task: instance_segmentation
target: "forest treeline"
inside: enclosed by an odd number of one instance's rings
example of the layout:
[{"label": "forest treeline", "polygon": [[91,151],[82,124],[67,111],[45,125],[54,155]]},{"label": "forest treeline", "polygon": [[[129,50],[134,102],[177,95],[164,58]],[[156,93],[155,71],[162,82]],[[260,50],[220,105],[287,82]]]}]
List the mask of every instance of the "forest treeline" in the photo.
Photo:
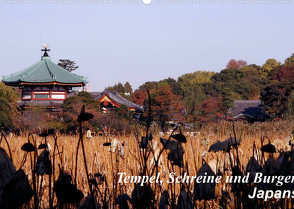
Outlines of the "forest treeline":
[{"label": "forest treeline", "polygon": [[[225,69],[219,72],[196,71],[196,72],[184,74],[176,79],[170,78],[159,81],[146,82],[137,89],[133,91],[131,84],[127,81],[125,84],[119,83],[107,88],[118,92],[123,96],[138,104],[143,105],[146,111],[149,104],[147,93],[148,90],[150,97],[150,103],[152,107],[152,116],[153,120],[162,124],[167,121],[172,121],[196,124],[218,122],[228,114],[228,109],[233,106],[234,100],[261,100],[263,110],[270,115],[272,119],[283,119],[292,120],[294,116],[294,53],[282,63],[274,59],[269,59],[261,66],[254,64],[248,64],[243,60],[237,60],[233,59],[229,61]],[[86,108],[91,110],[97,119],[93,125],[102,130],[106,123],[120,125],[124,130],[132,116],[132,112],[127,111],[127,107],[122,106],[106,117],[102,115],[97,101],[93,99],[92,95],[86,92],[82,92],[75,96],[67,98],[63,104],[63,112],[58,116],[63,120],[59,121],[49,122],[54,128],[63,129],[68,129],[77,125],[73,122],[82,104],[86,104]],[[35,107],[25,111],[20,111],[16,103],[20,98],[18,90],[7,86],[1,82],[0,85],[0,124],[1,128],[5,128],[22,127],[29,128],[34,126],[38,127],[44,119],[46,114],[42,109]],[[124,119],[125,123],[121,122]]]},{"label": "forest treeline", "polygon": [[[146,91],[149,90],[151,97],[154,111],[154,117],[158,120],[171,120],[176,119],[180,121],[184,120],[191,123],[198,122],[214,122],[219,121],[222,117],[228,113],[228,109],[233,106],[234,100],[261,100],[263,109],[266,113],[271,115],[273,119],[293,119],[294,113],[294,82],[294,53],[282,63],[274,59],[269,59],[261,66],[254,64],[248,64],[243,60],[237,60],[233,59],[229,61],[225,69],[219,72],[196,71],[196,72],[184,74],[176,79],[169,78],[156,82],[146,82],[131,94],[131,100],[136,103],[146,106]],[[128,81],[125,85],[119,83],[109,88],[115,90],[123,95],[130,90]]]}]

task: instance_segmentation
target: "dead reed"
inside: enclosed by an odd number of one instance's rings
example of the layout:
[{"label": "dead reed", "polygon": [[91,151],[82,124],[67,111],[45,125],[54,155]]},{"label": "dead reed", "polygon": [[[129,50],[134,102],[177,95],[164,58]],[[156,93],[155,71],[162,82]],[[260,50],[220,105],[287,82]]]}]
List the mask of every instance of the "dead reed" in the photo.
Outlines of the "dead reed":
[{"label": "dead reed", "polygon": [[[123,156],[115,150],[113,151],[111,146],[106,146],[104,136],[95,136],[89,139],[85,138],[81,139],[79,135],[65,135],[57,133],[54,137],[50,135],[45,137],[23,133],[16,135],[2,136],[0,142],[0,147],[6,150],[16,169],[22,168],[28,176],[28,182],[32,185],[35,192],[34,197],[29,203],[23,206],[23,208],[52,208],[57,205],[57,199],[53,191],[53,182],[57,181],[61,171],[68,172],[74,179],[73,183],[77,188],[83,192],[84,198],[91,194],[98,198],[91,204],[98,205],[104,208],[114,208],[119,207],[115,204],[125,200],[128,206],[133,205],[133,199],[122,199],[124,194],[131,196],[133,191],[136,186],[132,183],[118,183],[118,173],[122,172],[129,176],[152,175],[159,172],[163,185],[150,184],[150,188],[154,191],[154,207],[158,206],[161,197],[161,193],[169,194],[170,208],[175,207],[179,195],[183,198],[187,193],[193,194],[194,184],[170,184],[166,183],[169,177],[169,172],[175,172],[177,176],[185,172],[191,175],[196,175],[202,165],[204,160],[208,163],[214,160],[219,161],[225,158],[225,153],[221,152],[216,153],[210,152],[202,157],[203,152],[208,150],[209,146],[218,140],[222,141],[234,135],[232,127],[232,123],[226,122],[220,122],[222,123],[207,125],[200,130],[192,133],[193,136],[186,136],[188,142],[181,144],[184,150],[183,161],[183,166],[178,166],[171,164],[168,158],[169,151],[163,150],[164,146],[160,142],[160,138],[158,134],[155,130],[149,130],[146,134],[146,129],[142,128],[127,136],[114,136],[110,138],[111,142],[116,138],[123,146]],[[237,153],[232,151],[234,157],[239,156],[241,170],[245,170],[248,161],[252,155],[252,151],[254,144],[259,149],[261,146],[260,138],[266,136],[273,142],[276,139],[284,139],[289,136],[294,126],[294,123],[285,121],[280,122],[270,122],[250,124],[239,122],[235,123],[235,131],[236,137],[242,139]],[[52,163],[52,175],[36,175],[33,170],[38,157],[43,150],[38,148],[34,154],[28,154],[27,159],[30,162],[23,163],[24,157],[24,151],[21,150],[22,145],[28,142],[28,138],[36,148],[42,144],[49,144],[48,151],[50,151],[50,159]],[[216,196],[215,200],[193,202],[194,207],[198,207],[216,208],[222,200],[224,188],[229,185],[222,183],[216,185]],[[140,148],[141,137],[147,137],[152,134],[152,143],[157,142],[161,152],[158,159],[154,161],[155,150],[144,149]],[[232,194],[230,194],[231,208],[239,208],[238,202],[234,202]],[[83,151],[77,152],[77,146],[81,141],[82,140]],[[76,208],[77,205],[70,204],[63,206],[66,208]],[[203,144],[204,137],[209,144]],[[278,152],[273,157],[278,158]],[[166,140],[170,135],[166,134]],[[181,191],[181,188],[185,188],[185,191]],[[229,176],[229,171],[226,171]],[[155,161],[156,166],[153,165]]]}]

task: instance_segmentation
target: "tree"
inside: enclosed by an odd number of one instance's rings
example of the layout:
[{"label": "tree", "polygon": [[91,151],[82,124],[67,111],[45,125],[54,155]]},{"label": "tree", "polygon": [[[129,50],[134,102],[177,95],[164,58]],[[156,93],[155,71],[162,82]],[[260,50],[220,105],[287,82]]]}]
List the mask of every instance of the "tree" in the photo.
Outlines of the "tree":
[{"label": "tree", "polygon": [[18,119],[20,115],[18,111],[17,100],[19,96],[16,90],[8,86],[6,86],[2,81],[0,84],[0,129],[9,129],[14,128],[17,124]]},{"label": "tree", "polygon": [[124,94],[125,92],[124,85],[120,82],[118,83],[113,86],[108,87],[109,90],[119,92],[117,93]]},{"label": "tree", "polygon": [[[62,105],[63,109],[63,114],[62,116],[66,125],[67,125],[67,130],[70,131],[76,131],[77,127],[78,127],[77,118],[80,112],[82,106],[85,105],[87,112],[89,112],[93,114],[99,113],[100,111],[100,105],[98,101],[94,99],[90,93],[86,92],[79,92],[76,96],[72,96],[68,98],[64,101]],[[89,123],[87,121],[85,124],[85,128],[89,127]]]},{"label": "tree", "polygon": [[121,132],[126,130],[127,125],[127,121],[125,120],[121,120],[115,112],[111,112],[107,114],[102,113],[94,112],[94,117],[90,122],[91,125],[96,128],[97,131],[102,131],[102,132],[105,137],[105,141],[109,141],[110,134],[112,133],[116,133]]},{"label": "tree", "polygon": [[129,82],[126,82],[124,85],[120,82],[118,83],[113,86],[108,87],[107,89],[111,91],[115,91],[119,93],[122,96],[128,99],[126,95],[126,93],[130,93],[131,95],[132,91],[132,87]]},{"label": "tree", "polygon": [[135,103],[143,106],[145,101],[146,100],[148,95],[147,96],[147,91],[140,89],[137,90],[132,94],[130,100],[131,98],[131,101]]},{"label": "tree", "polygon": [[213,122],[218,122],[220,119],[222,115],[222,101],[220,97],[210,97],[205,100],[200,109],[201,110],[201,114],[198,118],[199,121],[202,122],[208,123]]},{"label": "tree", "polygon": [[286,65],[290,65],[294,64],[294,53],[292,53],[292,55],[285,60],[284,63]]},{"label": "tree", "polygon": [[260,66],[253,64],[251,65],[247,65],[240,69],[243,73],[242,77],[242,81],[250,82],[253,85],[255,85],[262,89],[269,84],[269,79],[267,78],[271,76],[266,77],[262,75],[262,69]]},{"label": "tree", "polygon": [[259,100],[260,98],[260,88],[256,86],[252,86],[249,92],[248,96],[248,100]]},{"label": "tree", "polygon": [[176,95],[180,95],[182,94],[182,90],[178,82],[174,79],[169,77],[169,78],[162,80],[161,80],[157,82],[156,81],[146,82],[138,88],[140,89],[138,90],[142,90],[146,91],[148,90],[150,91],[154,89],[156,89],[160,86],[170,86],[172,90],[172,93]]},{"label": "tree", "polygon": [[84,92],[80,92],[75,96],[68,97],[66,100],[65,99],[62,106],[64,111],[67,112],[71,112],[77,114],[79,113],[81,108],[77,107],[78,106],[84,104],[86,105],[87,109],[94,109],[99,110],[100,108],[99,102],[93,98],[93,96],[88,92],[82,91]]},{"label": "tree", "polygon": [[214,72],[200,71],[195,71],[197,72],[185,74],[179,77],[178,79],[178,83],[184,94],[189,94],[189,87],[194,84],[198,85],[202,85],[211,82],[211,77],[216,74]]},{"label": "tree", "polygon": [[[259,86],[258,82],[260,77],[258,72],[257,72],[255,68],[247,68],[247,66],[246,65],[246,70],[243,68],[239,70],[235,69],[227,69],[223,70],[219,73],[216,73],[211,79],[212,83],[205,88],[209,87],[210,88],[206,90],[206,94],[210,94],[212,96],[222,96],[222,97],[225,101],[223,101],[224,109],[225,110],[227,110],[232,102],[233,101],[230,100],[239,99],[248,99],[248,95],[253,84],[254,85]],[[257,76],[250,76],[250,71],[252,71],[252,74]],[[223,97],[223,94],[225,94],[225,97]],[[226,101],[231,101],[231,102],[226,103],[228,102]],[[229,93],[229,95],[226,94]]]},{"label": "tree", "polygon": [[185,74],[179,77],[178,79],[178,83],[182,91],[183,101],[184,102],[186,111],[187,119],[189,122],[194,122],[199,114],[200,114],[200,108],[202,104],[208,95],[208,92],[211,93],[211,91],[206,91],[208,86],[209,89],[211,82],[211,77],[216,74],[213,72],[199,71],[195,71],[197,72]]},{"label": "tree", "polygon": [[134,112],[129,110],[128,107],[128,106],[122,104],[120,107],[116,108],[114,108],[114,111],[119,119],[129,121],[133,118],[134,114]]},{"label": "tree", "polygon": [[202,104],[206,98],[205,92],[202,86],[202,85],[197,84],[193,84],[188,88],[187,88],[185,92],[185,96],[183,98],[183,102],[185,105],[187,119],[189,122],[193,122],[196,121],[197,116],[201,113],[200,108]]},{"label": "tree", "polygon": [[172,91],[173,94],[178,95],[182,95],[182,90],[178,82],[174,79],[169,77],[169,78],[162,80],[158,82],[158,85],[164,85],[168,86],[167,85],[171,87]]},{"label": "tree", "polygon": [[239,100],[241,99],[239,95],[234,92],[230,89],[228,88],[224,88],[222,92],[221,99],[222,97],[222,111],[225,115],[228,111],[230,107],[231,108],[233,106],[234,100]]},{"label": "tree", "polygon": [[70,72],[71,72],[77,69],[78,68],[80,67],[78,65],[77,67],[75,61],[72,61],[68,59],[60,59],[58,63],[59,66]]},{"label": "tree", "polygon": [[275,118],[285,118],[286,110],[287,112],[288,102],[291,94],[294,88],[294,84],[290,82],[286,82],[282,83],[275,83],[265,88],[261,93],[261,99],[263,104],[263,108],[265,112],[271,115]]},{"label": "tree", "polygon": [[231,59],[226,66],[227,69],[240,69],[248,64],[247,63],[247,62],[243,60],[238,60],[238,61],[234,59]]},{"label": "tree", "polygon": [[132,91],[132,87],[128,81],[124,84],[124,93],[132,93],[133,89]]},{"label": "tree", "polygon": [[294,63],[290,65],[285,65],[278,70],[273,73],[272,79],[280,81],[293,81],[294,79]]},{"label": "tree", "polygon": [[267,59],[267,61],[262,65],[261,70],[261,74],[266,77],[267,77],[270,72],[281,65],[281,63],[274,59]]},{"label": "tree", "polygon": [[232,69],[225,69],[220,72],[221,73],[216,73],[213,77],[212,75],[211,81],[214,82],[232,83],[239,82],[244,75],[244,72],[240,70]]},{"label": "tree", "polygon": [[170,86],[159,86],[158,89],[154,89],[150,92],[152,103],[152,113],[153,119],[161,124],[163,124],[168,121],[175,121],[182,122],[184,119],[184,108],[181,101],[177,96],[173,94]]},{"label": "tree", "polygon": [[51,116],[53,115],[48,114],[48,113],[44,107],[33,106],[23,111],[22,126],[21,130],[22,129],[24,129],[29,131],[32,133],[36,133],[40,130],[53,128],[55,126],[59,123],[57,120],[57,115]]}]

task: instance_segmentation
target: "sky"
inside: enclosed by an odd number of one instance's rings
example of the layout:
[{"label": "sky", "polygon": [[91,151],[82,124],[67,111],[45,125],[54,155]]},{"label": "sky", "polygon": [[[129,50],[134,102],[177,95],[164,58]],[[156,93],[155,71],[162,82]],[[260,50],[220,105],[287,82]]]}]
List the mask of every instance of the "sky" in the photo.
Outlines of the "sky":
[{"label": "sky", "polygon": [[188,3],[163,3],[153,1],[148,5],[138,0],[133,3],[122,3],[98,2],[56,3],[40,2],[14,3],[1,0],[0,7],[0,76],[6,76],[24,69],[39,61],[41,57],[41,49],[45,42],[51,50],[49,54],[53,62],[57,63],[59,59],[69,59],[75,61],[79,67],[74,73],[88,77],[88,91],[100,91],[119,82],[124,83],[128,81],[134,89],[148,81],[158,81],[170,77],[175,79],[184,74],[199,71],[213,71],[218,72],[224,69],[230,59],[241,59],[246,60],[248,64],[263,65],[268,58],[274,58],[283,63],[294,51],[294,2],[290,1],[278,3],[263,2],[219,3],[198,2]]}]

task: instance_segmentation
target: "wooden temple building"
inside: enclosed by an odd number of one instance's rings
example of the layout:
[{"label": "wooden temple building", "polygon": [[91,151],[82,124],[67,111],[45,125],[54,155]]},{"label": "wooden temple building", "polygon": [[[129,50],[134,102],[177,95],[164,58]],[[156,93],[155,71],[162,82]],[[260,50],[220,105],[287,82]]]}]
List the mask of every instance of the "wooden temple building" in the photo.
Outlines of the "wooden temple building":
[{"label": "wooden temple building", "polygon": [[259,100],[236,100],[234,101],[234,105],[233,107],[229,109],[228,113],[232,118],[234,120],[242,120],[250,122],[261,122],[271,118],[270,117],[268,114],[264,113],[261,107],[261,101]]},{"label": "wooden temple building", "polygon": [[102,109],[104,113],[108,113],[112,108],[121,107],[121,105],[123,105],[127,106],[128,110],[131,111],[138,113],[140,113],[144,111],[144,110],[143,106],[138,105],[127,99],[115,91],[111,91],[107,89],[106,89],[102,92],[91,92],[93,98],[99,101],[101,108]]},{"label": "wooden temple building", "polygon": [[40,106],[45,107],[53,111],[61,110],[62,103],[72,91],[73,87],[83,87],[88,81],[83,77],[72,73],[64,69],[56,64],[52,62],[48,54],[49,49],[46,48],[41,50],[45,52],[44,53],[40,61],[29,67],[19,72],[12,74],[9,76],[4,77],[2,81],[9,86],[18,87],[21,92],[21,100],[17,102],[19,106],[24,109],[31,106]]},{"label": "wooden temple building", "polygon": [[[76,87],[84,87],[87,82],[87,80],[82,76],[77,75],[66,70],[52,62],[48,54],[50,50],[46,47],[42,50],[44,53],[40,61],[25,69],[9,76],[4,76],[3,81],[6,85],[19,88],[22,100],[18,101],[18,105],[23,109],[34,106],[43,107],[54,112],[62,110],[62,103],[67,97],[76,95],[78,93],[72,90]],[[143,106],[134,103],[122,96],[117,92],[106,89],[102,92],[90,92],[94,99],[98,100],[104,113],[108,113],[113,108],[121,107],[123,105],[127,106],[128,110],[137,113],[142,113],[144,110]]]}]

